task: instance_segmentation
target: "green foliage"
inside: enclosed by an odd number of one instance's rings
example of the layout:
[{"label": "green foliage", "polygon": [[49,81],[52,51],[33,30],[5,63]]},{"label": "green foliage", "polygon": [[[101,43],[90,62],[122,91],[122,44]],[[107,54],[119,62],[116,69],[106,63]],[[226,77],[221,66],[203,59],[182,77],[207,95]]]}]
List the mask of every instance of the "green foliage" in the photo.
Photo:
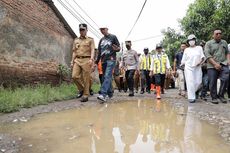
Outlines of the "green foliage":
[{"label": "green foliage", "polygon": [[164,36],[163,40],[162,41],[163,47],[165,50],[167,55],[168,55],[170,62],[171,66],[172,65],[175,54],[179,51],[181,43],[184,42],[185,42],[185,36],[181,35],[181,34],[176,32],[175,30],[171,28],[167,28],[167,30],[162,31],[162,32]]},{"label": "green foliage", "polygon": [[[56,101],[71,99],[75,97],[76,93],[76,86],[73,84],[64,84],[64,83],[57,87],[52,87],[49,85],[39,85],[35,87],[28,86],[26,87],[21,88],[17,88],[13,90],[9,89],[0,88],[0,112],[7,113],[17,111],[21,109],[22,108],[28,108],[39,105],[43,105]],[[96,84],[92,87],[94,91],[95,91],[99,89],[99,85]]]},{"label": "green foliage", "polygon": [[59,83],[62,83],[64,79],[65,81],[65,78],[70,78],[71,74],[71,69],[66,66],[62,64],[59,64],[58,67],[57,73],[59,76]]},{"label": "green foliage", "polygon": [[58,65],[58,69],[57,73],[60,75],[67,76],[71,73],[70,69],[66,66],[62,64],[60,64]]},{"label": "green foliage", "polygon": [[181,25],[182,28],[185,33],[185,35],[194,34],[196,35],[198,39],[207,41],[207,40],[211,39],[212,33],[213,35],[213,30],[217,28],[220,28],[223,32],[224,33],[223,38],[229,42],[230,40],[230,0],[197,0],[192,4],[191,4],[187,12],[185,17],[180,21]]}]

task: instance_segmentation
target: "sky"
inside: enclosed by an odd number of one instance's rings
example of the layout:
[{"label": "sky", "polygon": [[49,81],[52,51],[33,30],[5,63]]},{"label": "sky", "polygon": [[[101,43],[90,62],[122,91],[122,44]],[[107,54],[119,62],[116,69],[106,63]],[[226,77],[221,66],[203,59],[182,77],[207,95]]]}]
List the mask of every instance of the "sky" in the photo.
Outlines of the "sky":
[{"label": "sky", "polygon": [[[109,33],[116,35],[121,44],[128,40],[132,40],[132,48],[142,54],[143,49],[147,47],[151,50],[155,49],[156,44],[160,42],[163,38],[161,31],[170,27],[180,32],[180,29],[178,20],[183,18],[186,14],[186,12],[190,4],[194,2],[194,0],[148,0],[138,21],[134,28],[129,36],[128,35],[135,22],[145,0],[74,0],[53,0],[56,6],[77,35],[79,35],[79,31],[78,27],[79,23],[89,23],[88,25],[89,29],[88,36],[93,37],[95,41],[96,47],[97,47],[99,40],[102,36],[99,31],[99,27],[106,26],[109,28]],[[72,10],[75,17],[70,13],[63,7],[60,2],[63,2],[68,8]],[[97,32],[91,32],[93,28]],[[150,37],[152,39],[141,40]],[[79,16],[81,16],[87,21],[85,21]],[[75,18],[80,18],[78,20]],[[86,16],[84,12],[86,12]]]}]

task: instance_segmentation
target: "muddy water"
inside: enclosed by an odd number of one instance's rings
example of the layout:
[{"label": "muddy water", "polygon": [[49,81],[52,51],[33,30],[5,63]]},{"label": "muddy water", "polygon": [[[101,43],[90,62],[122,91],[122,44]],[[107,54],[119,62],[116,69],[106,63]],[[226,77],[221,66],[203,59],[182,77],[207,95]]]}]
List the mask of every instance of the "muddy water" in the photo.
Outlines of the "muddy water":
[{"label": "muddy water", "polygon": [[71,110],[60,112],[40,115],[25,123],[21,123],[6,125],[0,127],[0,132],[9,133],[14,136],[22,139],[22,144],[20,150],[21,153],[101,153],[188,153],[230,153],[230,148],[221,138],[217,132],[217,127],[211,126],[205,122],[201,122],[188,112],[186,116],[186,111],[190,112],[192,105],[185,109],[183,108],[179,109],[179,113],[165,102],[157,101],[140,101],[114,103],[99,105],[101,104],[89,105],[79,109]]}]

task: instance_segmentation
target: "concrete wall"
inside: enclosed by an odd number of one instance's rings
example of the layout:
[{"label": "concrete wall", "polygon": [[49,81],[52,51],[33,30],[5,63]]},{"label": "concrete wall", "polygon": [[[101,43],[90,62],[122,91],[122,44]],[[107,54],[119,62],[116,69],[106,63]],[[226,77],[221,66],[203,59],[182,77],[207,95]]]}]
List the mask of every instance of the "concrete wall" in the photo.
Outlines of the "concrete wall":
[{"label": "concrete wall", "polygon": [[55,14],[51,8],[42,0],[1,0],[0,3],[0,84],[4,84],[6,87],[9,82],[16,82],[24,84],[30,83],[49,82],[54,84],[58,82],[57,68],[59,64],[68,65],[70,61],[73,38],[64,27],[64,25]]}]

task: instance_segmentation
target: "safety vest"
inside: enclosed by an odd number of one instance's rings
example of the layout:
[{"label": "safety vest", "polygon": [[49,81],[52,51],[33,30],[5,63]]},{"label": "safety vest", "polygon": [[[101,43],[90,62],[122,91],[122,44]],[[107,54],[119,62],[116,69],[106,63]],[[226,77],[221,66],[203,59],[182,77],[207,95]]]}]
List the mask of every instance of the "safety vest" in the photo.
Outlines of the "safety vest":
[{"label": "safety vest", "polygon": [[161,74],[165,74],[166,72],[166,68],[167,60],[168,56],[166,54],[162,53],[161,55],[156,54],[153,59],[154,65],[153,72],[156,74],[160,73]]},{"label": "safety vest", "polygon": [[151,64],[151,57],[149,53],[146,57],[146,55],[141,55],[140,66],[140,70],[150,70]]}]

